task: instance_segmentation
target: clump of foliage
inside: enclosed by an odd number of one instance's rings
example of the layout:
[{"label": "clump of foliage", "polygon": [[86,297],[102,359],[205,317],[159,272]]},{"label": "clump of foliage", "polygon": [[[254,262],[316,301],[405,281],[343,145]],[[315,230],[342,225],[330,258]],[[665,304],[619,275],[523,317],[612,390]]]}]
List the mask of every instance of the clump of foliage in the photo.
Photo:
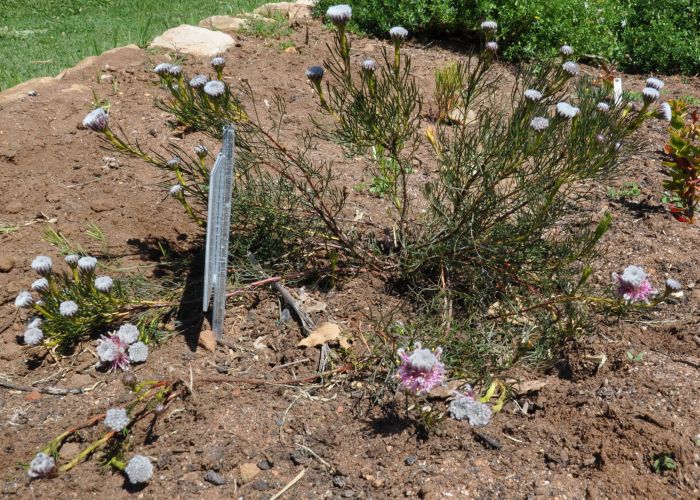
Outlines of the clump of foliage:
[{"label": "clump of foliage", "polygon": [[[478,19],[491,18],[500,24],[504,58],[520,60],[544,56],[553,52],[553,47],[566,43],[578,48],[581,54],[600,56],[628,71],[695,74],[700,71],[700,5],[693,0],[632,0],[625,2],[610,0],[589,1],[583,0],[421,0],[409,2],[398,0],[358,0],[353,3],[355,28],[383,37],[390,27],[399,24],[418,34],[445,36],[453,35],[472,42],[479,40]],[[316,6],[316,13],[322,16],[333,0],[321,0]]]},{"label": "clump of foliage", "polygon": [[681,101],[671,101],[672,114],[669,142],[665,145],[664,150],[668,157],[663,163],[670,178],[664,181],[663,186],[677,203],[672,205],[670,209],[679,221],[693,223],[697,204],[700,199],[700,140],[700,115],[696,109],[689,113],[686,104]]}]

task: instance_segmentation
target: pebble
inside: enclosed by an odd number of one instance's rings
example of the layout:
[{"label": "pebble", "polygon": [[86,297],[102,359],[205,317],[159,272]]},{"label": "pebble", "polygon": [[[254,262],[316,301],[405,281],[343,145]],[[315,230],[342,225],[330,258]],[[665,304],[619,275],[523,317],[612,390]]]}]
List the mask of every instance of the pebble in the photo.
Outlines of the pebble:
[{"label": "pebble", "polygon": [[344,477],[340,476],[335,476],[332,481],[334,486],[340,488],[344,488],[346,484],[346,481]]},{"label": "pebble", "polygon": [[23,204],[19,201],[11,201],[5,205],[5,211],[9,214],[14,214],[18,213],[22,210],[23,206]]},{"label": "pebble", "polygon": [[247,483],[251,481],[260,473],[260,470],[255,463],[244,463],[239,466],[240,475],[241,477],[241,481],[243,484]]},{"label": "pebble", "polygon": [[265,480],[260,479],[253,482],[250,487],[251,488],[255,490],[262,491],[268,490],[272,488],[272,486],[269,482]]},{"label": "pebble", "polygon": [[218,486],[224,485],[226,481],[222,475],[215,471],[210,469],[205,472],[204,479],[208,482]]},{"label": "pebble", "polygon": [[269,470],[272,468],[272,464],[266,459],[263,459],[257,463],[257,467],[262,470]]},{"label": "pebble", "polygon": [[405,465],[410,466],[414,464],[417,460],[417,457],[414,455],[410,455],[406,457],[404,461]]},{"label": "pebble", "polygon": [[354,496],[355,495],[354,491],[350,490],[346,490],[341,493],[341,496],[345,498],[349,498]]},{"label": "pebble", "polygon": [[113,210],[116,208],[116,204],[109,198],[103,198],[94,201],[90,206],[94,212],[104,212]]},{"label": "pebble", "polygon": [[13,257],[11,256],[6,255],[4,256],[0,256],[0,272],[5,273],[9,272],[13,269],[15,265],[15,261]]}]

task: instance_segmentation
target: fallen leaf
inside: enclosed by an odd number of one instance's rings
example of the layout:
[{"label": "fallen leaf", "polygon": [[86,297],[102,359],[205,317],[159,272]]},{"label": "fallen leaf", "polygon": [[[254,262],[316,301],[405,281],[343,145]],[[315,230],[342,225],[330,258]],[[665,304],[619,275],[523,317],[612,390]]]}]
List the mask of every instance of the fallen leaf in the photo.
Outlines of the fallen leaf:
[{"label": "fallen leaf", "polygon": [[328,322],[321,325],[311,332],[309,336],[299,342],[298,346],[313,347],[325,344],[331,341],[336,341],[344,348],[348,348],[349,346],[346,338],[340,335],[340,328],[337,324]]},{"label": "fallen leaf", "polygon": [[217,344],[214,332],[208,329],[206,330],[202,330],[199,335],[198,344],[210,352],[214,352]]},{"label": "fallen leaf", "polygon": [[304,311],[308,314],[325,311],[327,308],[327,304],[324,302],[314,300],[310,300],[310,301],[304,304]]},{"label": "fallen leaf", "polygon": [[[528,381],[512,381],[511,387],[513,391],[516,395],[524,395],[529,393],[538,392],[548,384],[545,380],[530,380]],[[506,381],[507,384],[511,381]]]}]

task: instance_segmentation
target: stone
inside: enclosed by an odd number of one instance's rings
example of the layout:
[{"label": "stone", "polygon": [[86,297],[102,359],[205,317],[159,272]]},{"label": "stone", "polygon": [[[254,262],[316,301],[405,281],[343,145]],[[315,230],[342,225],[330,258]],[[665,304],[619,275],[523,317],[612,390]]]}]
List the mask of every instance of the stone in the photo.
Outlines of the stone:
[{"label": "stone", "polygon": [[292,21],[311,18],[312,12],[312,6],[305,4],[307,3],[283,2],[265,4],[255,9],[253,13],[267,17],[278,16],[285,17]]},{"label": "stone", "polygon": [[199,22],[199,27],[212,30],[225,31],[239,31],[247,28],[251,20],[259,21],[273,24],[274,20],[265,17],[258,14],[248,14],[244,16],[238,17],[223,15],[217,15],[206,18]]},{"label": "stone", "polygon": [[114,78],[112,74],[102,74],[100,77],[100,82],[103,83],[112,83]]},{"label": "stone", "polygon": [[218,486],[224,485],[226,481],[222,475],[213,470],[210,469],[206,471],[204,478],[206,481]]},{"label": "stone", "polygon": [[239,466],[240,478],[243,485],[251,481],[261,472],[257,465],[253,463],[244,463]]},{"label": "stone", "polygon": [[115,202],[110,198],[101,198],[92,202],[90,206],[94,212],[104,212],[114,210],[116,206]]},{"label": "stone", "polygon": [[15,261],[13,257],[8,255],[0,256],[0,273],[6,273],[12,270],[15,265]]},{"label": "stone", "polygon": [[193,55],[199,57],[214,57],[223,53],[229,48],[235,46],[235,40],[228,34],[218,31],[213,31],[208,29],[190,25],[182,25],[168,30],[153,40],[148,48],[160,48]]},{"label": "stone", "polygon": [[22,355],[23,350],[22,346],[12,342],[4,344],[0,344],[0,359],[10,361]]}]

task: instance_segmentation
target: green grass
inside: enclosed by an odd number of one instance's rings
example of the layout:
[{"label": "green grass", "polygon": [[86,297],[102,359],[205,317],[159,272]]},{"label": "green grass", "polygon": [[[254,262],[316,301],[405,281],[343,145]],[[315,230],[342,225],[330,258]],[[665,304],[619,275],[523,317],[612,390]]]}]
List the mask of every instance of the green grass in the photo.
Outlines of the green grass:
[{"label": "green grass", "polygon": [[115,47],[134,43],[144,47],[154,37],[167,29],[184,23],[196,25],[201,19],[213,15],[235,14],[244,11],[249,11],[267,1],[263,0],[34,0],[0,0],[0,91],[34,77],[55,75],[86,57],[98,54]]}]

